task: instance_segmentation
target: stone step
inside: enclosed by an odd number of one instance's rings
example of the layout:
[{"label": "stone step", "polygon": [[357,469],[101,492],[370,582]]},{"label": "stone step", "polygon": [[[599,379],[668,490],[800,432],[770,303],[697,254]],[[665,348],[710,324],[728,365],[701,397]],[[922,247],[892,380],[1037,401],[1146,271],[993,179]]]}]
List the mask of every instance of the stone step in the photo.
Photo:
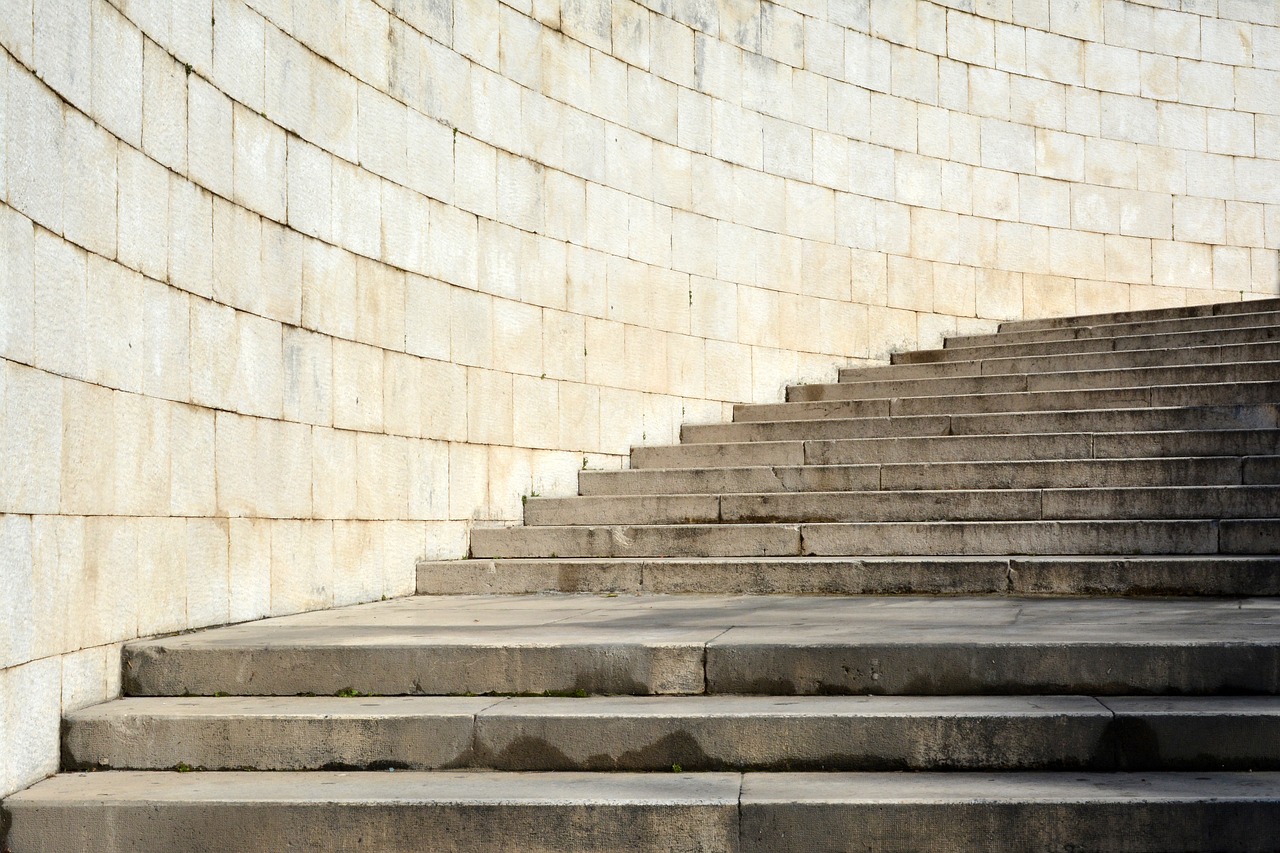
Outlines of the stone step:
[{"label": "stone step", "polygon": [[1275,828],[1280,822],[1280,774],[985,774],[832,774],[751,774],[744,778],[740,819],[740,850],[781,850],[832,853],[854,849],[891,853],[1006,853],[1010,851],[1105,851],[1109,853],[1191,853],[1195,851],[1275,851]]},{"label": "stone step", "polygon": [[[183,765],[203,770],[422,770],[467,768],[518,771],[682,771],[1073,770],[1280,770],[1280,697],[890,696],[695,696],[629,697],[568,698],[408,697],[244,697],[128,698],[69,714],[62,729],[64,770],[166,770]],[[1212,768],[1203,760],[1212,749]]]},{"label": "stone step", "polygon": [[244,851],[376,851],[380,853],[474,853],[578,853],[582,851],[679,851],[683,853],[737,852],[740,774],[648,774],[453,772],[279,772],[165,773],[123,772],[60,774],[6,800],[13,817],[9,843],[15,853],[240,853]]},{"label": "stone step", "polygon": [[1111,323],[1138,322],[1157,320],[1280,311],[1280,298],[1270,298],[1221,303],[1211,303],[1180,307],[1164,308],[1038,319],[1027,319],[1002,322],[999,327],[1001,331],[1016,331],[1040,328],[1054,328],[1078,325],[1095,325]]},{"label": "stone step", "polygon": [[1065,372],[909,379],[800,385],[787,387],[786,400],[790,402],[817,400],[860,400],[899,397],[921,397],[1021,392],[1067,391],[1177,385],[1275,381],[1280,378],[1280,361],[1270,362],[1243,362],[1203,365],[1188,365]]},{"label": "stone step", "polygon": [[477,559],[418,562],[416,592],[427,595],[577,593],[616,594],[775,595],[1067,595],[1257,596],[1280,595],[1280,557],[1236,557],[1224,556],[1095,557],[857,557],[570,559]]},{"label": "stone step", "polygon": [[1274,519],[1245,519],[1218,521],[1209,518],[1188,520],[863,522],[859,523],[620,525],[481,528],[472,530],[471,555],[475,557],[508,558],[602,557],[829,556],[1047,555],[1270,554],[1280,542],[1280,523]]},{"label": "stone step", "polygon": [[1061,355],[1098,352],[1255,344],[1280,340],[1280,325],[1265,325],[1211,331],[1173,332],[1162,334],[1104,338],[1093,338],[962,347],[956,346],[891,354],[891,364],[912,364],[997,358]]},{"label": "stone step", "polygon": [[718,444],[693,444],[633,449],[631,457],[632,469],[687,469],[774,466],[835,466],[869,464],[957,462],[1017,462],[1044,460],[1131,459],[1167,457],[1212,456],[1235,457],[1280,455],[1280,430],[1270,429],[1205,430],[1085,433],[1047,433],[976,435],[937,435],[888,438],[817,439],[805,441],[753,441]]},{"label": "stone step", "polygon": [[1280,601],[1272,599],[1091,599],[983,597],[560,596],[417,597],[289,616],[128,644],[124,651],[124,691],[133,696],[338,694],[433,695],[499,693],[836,695],[1144,695],[1275,694],[1280,691]]},{"label": "stone step", "polygon": [[1218,486],[1046,488],[1042,489],[821,491],[750,494],[589,496],[565,498],[529,498],[523,511],[526,526],[638,525],[936,521],[1078,519],[1280,518],[1280,486]]},{"label": "stone step", "polygon": [[674,469],[632,469],[579,472],[579,493],[584,496],[733,494],[791,492],[925,489],[985,489],[1200,485],[1280,485],[1280,456],[1240,457],[1225,456],[1134,459],[1043,460],[1019,462],[910,463]]},{"label": "stone step", "polygon": [[[681,431],[681,441],[692,444],[818,439],[830,439],[1086,432],[1265,429],[1280,429],[1280,406],[1273,404],[1254,404],[1194,407],[1147,407],[1135,408],[858,418],[854,417],[806,418],[791,420],[741,421],[717,424],[685,425]],[[632,451],[632,459],[643,458],[651,448],[639,446]],[[792,410],[784,409],[782,415],[792,414]]]},{"label": "stone step", "polygon": [[1273,325],[1280,325],[1280,312],[1272,311],[1229,315],[1156,319],[1112,323],[1082,324],[1035,329],[1003,329],[997,333],[948,337],[944,346],[949,348],[1081,339],[1126,337],[1175,333],[1207,332]]},{"label": "stone step", "polygon": [[989,358],[976,360],[841,368],[838,373],[839,381],[848,382],[989,375],[1099,370],[1262,361],[1280,361],[1280,342],[1271,342],[1222,346],[1206,346],[1169,349],[1141,349],[1058,355]]},{"label": "stone step", "polygon": [[430,850],[446,853],[482,850],[497,853],[574,853],[623,850],[667,853],[832,853],[856,848],[887,853],[993,853],[1011,850],[1096,850],[1111,853],[1253,853],[1270,849],[1280,814],[1280,773],[880,773],[607,773],[397,772],[167,773],[120,771],[67,774],[44,781],[8,800],[13,822],[9,843],[16,853],[64,853],[78,849],[106,853],[227,853],[231,851],[368,849],[388,853]]},{"label": "stone step", "polygon": [[[1280,402],[1280,379],[1265,381],[1224,382],[1211,384],[1163,385],[1132,387],[985,393],[865,399],[816,400],[773,404],[736,404],[733,410],[733,421],[788,420],[818,418],[878,417],[1130,408],[1220,406],[1247,404],[1268,404]],[[837,389],[847,386],[832,385]]]}]

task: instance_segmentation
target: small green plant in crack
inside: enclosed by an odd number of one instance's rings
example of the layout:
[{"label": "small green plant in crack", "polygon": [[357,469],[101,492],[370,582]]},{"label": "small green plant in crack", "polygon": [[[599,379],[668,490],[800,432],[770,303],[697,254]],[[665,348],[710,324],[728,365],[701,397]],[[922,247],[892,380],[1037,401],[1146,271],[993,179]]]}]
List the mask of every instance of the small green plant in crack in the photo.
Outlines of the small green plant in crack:
[{"label": "small green plant in crack", "polygon": [[186,773],[193,772],[195,768],[184,762],[180,762],[172,769],[179,773]]},{"label": "small green plant in crack", "polygon": [[672,772],[678,774],[683,772],[683,768],[680,764],[676,763],[671,766]]},{"label": "small green plant in crack", "polygon": [[337,691],[334,695],[341,698],[364,698],[369,696],[370,694],[362,692],[352,687],[347,687]]}]

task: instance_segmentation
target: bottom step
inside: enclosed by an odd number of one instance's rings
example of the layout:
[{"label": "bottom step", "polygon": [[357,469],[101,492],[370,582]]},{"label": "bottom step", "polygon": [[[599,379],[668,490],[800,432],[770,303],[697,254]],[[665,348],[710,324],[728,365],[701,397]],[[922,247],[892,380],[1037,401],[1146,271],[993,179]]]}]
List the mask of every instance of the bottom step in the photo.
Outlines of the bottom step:
[{"label": "bottom step", "polygon": [[1108,851],[1112,853],[1280,851],[1280,773],[1096,774],[787,774],[645,774],[430,772],[278,773],[105,773],[60,775],[13,796],[5,804],[11,829],[7,844],[14,853],[82,851],[146,853],[303,850],[350,851],[680,851],[933,851]]}]

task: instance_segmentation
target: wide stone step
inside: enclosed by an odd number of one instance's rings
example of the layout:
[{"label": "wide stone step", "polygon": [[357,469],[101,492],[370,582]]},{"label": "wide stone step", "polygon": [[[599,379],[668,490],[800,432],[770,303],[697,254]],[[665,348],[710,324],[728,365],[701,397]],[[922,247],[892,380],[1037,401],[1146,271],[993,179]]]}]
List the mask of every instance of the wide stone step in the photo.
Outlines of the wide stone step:
[{"label": "wide stone step", "polygon": [[612,525],[479,528],[472,531],[471,554],[475,557],[510,558],[575,557],[852,556],[972,556],[1026,554],[1112,555],[1139,554],[1269,554],[1280,544],[1280,523],[1274,519],[1206,520],[1065,521],[951,521],[767,524]]},{"label": "wide stone step", "polygon": [[1001,434],[991,435],[944,435],[897,438],[861,438],[797,441],[754,441],[720,444],[693,444],[633,449],[631,457],[632,469],[683,469],[813,465],[818,466],[900,463],[966,462],[1023,462],[1037,460],[1131,459],[1164,457],[1213,456],[1280,456],[1280,429],[1193,430],[1189,431]]},{"label": "wide stone step", "polygon": [[828,522],[1077,519],[1267,518],[1280,517],[1280,486],[1144,486],[1140,487],[1046,489],[826,491],[712,495],[634,495],[560,498],[529,498],[524,509],[526,526],[589,525],[811,523]]},{"label": "wide stone step", "polygon": [[124,699],[69,714],[63,726],[63,769],[163,770],[183,766],[206,770],[453,769],[638,771],[803,770],[1280,770],[1280,697],[1133,697],[804,696],[562,697],[558,698],[406,697],[207,697]]},{"label": "wide stone step", "polygon": [[1064,326],[1036,329],[1003,329],[996,333],[948,337],[944,345],[949,348],[1081,339],[1126,337],[1175,333],[1207,332],[1273,325],[1280,326],[1280,312],[1273,311],[1228,315],[1213,315],[1200,317],[1153,319],[1135,321]]},{"label": "wide stone step", "polygon": [[739,404],[734,406],[733,421],[783,420],[817,418],[882,417],[920,415],[950,415],[968,413],[988,413],[1157,407],[1221,406],[1247,404],[1267,404],[1280,402],[1280,379],[1270,381],[1227,382],[1192,385],[1166,385],[1076,390],[1036,391],[864,399],[800,401],[777,404]]},{"label": "wide stone step", "polygon": [[1038,356],[1056,354],[1060,355],[1097,352],[1209,346],[1223,346],[1280,341],[1280,324],[1208,331],[1184,332],[1104,338],[1092,338],[961,347],[956,346],[891,354],[891,364],[911,364],[956,361],[970,361],[978,359]]},{"label": "wide stone step", "polygon": [[1272,341],[1260,343],[1163,349],[1144,349],[1020,357],[1000,357],[972,360],[841,368],[838,372],[840,382],[851,382],[970,376],[1103,370],[1261,361],[1280,361],[1280,342]]},{"label": "wide stone step", "polygon": [[744,779],[740,820],[741,850],[787,850],[832,853],[854,849],[891,853],[1006,853],[1010,851],[1105,851],[1109,853],[1190,853],[1194,851],[1276,851],[1274,828],[1280,820],[1280,774],[959,774],[922,774],[751,774]]},{"label": "wide stone step", "polygon": [[474,853],[569,853],[630,850],[705,853],[738,851],[739,774],[638,774],[457,772],[284,772],[163,773],[124,772],[63,774],[7,799],[13,824],[8,843],[15,853],[245,853],[249,851],[376,851],[380,853]]},{"label": "wide stone step", "polygon": [[1257,596],[1280,595],[1280,556],[1218,556],[1096,557],[856,557],[565,559],[476,559],[418,562],[416,592],[431,595],[573,593],[619,594],[770,595],[950,595]]},{"label": "wide stone step", "polygon": [[889,397],[917,397],[1003,393],[1030,391],[1069,391],[1205,383],[1272,381],[1280,378],[1280,362],[1237,362],[1224,364],[1171,366],[1025,374],[1015,374],[835,383],[790,386],[785,394],[788,402],[815,400],[862,400]]},{"label": "wide stone step", "polygon": [[273,619],[130,644],[125,649],[124,687],[126,695],[333,695],[340,692],[391,695],[576,692],[591,694],[924,695],[1007,695],[1274,694],[1280,691],[1280,601],[1269,599],[1094,599],[962,597],[489,596],[404,599]]},{"label": "wide stone step", "polygon": [[1280,456],[1240,457],[1231,456],[1136,459],[1046,460],[1013,462],[912,463],[680,469],[632,469],[578,472],[579,493],[584,496],[642,495],[675,495],[960,488],[964,489],[1059,488],[1188,485],[1280,485]]},{"label": "wide stone step", "polygon": [[443,853],[483,850],[498,853],[578,853],[628,850],[667,853],[822,853],[860,849],[888,853],[993,853],[1012,850],[1104,850],[1113,853],[1251,853],[1273,850],[1274,827],[1280,820],[1280,773],[642,773],[363,772],[341,773],[287,772],[164,773],[126,771],[61,775],[10,798],[13,825],[9,842],[15,853],[65,853],[76,849],[104,853],[227,853],[234,851],[367,849],[391,853],[431,850]]},{"label": "wide stone step", "polygon": [[[1266,430],[1280,428],[1280,406],[1273,404],[1255,404],[1194,407],[1154,407],[1061,411],[857,418],[803,418],[795,420],[740,421],[720,424],[684,425],[680,438],[686,443],[713,443],[788,440],[1015,434],[1085,432],[1220,430],[1251,429]],[[643,456],[648,448],[638,447],[631,454]]]},{"label": "wide stone step", "polygon": [[1033,318],[1001,322],[998,328],[1002,331],[1015,331],[1042,328],[1054,328],[1078,325],[1091,325],[1224,315],[1236,315],[1280,310],[1280,298],[1271,298],[1222,303],[1211,303],[1180,307],[1149,309],[1098,314],[1048,318]]}]

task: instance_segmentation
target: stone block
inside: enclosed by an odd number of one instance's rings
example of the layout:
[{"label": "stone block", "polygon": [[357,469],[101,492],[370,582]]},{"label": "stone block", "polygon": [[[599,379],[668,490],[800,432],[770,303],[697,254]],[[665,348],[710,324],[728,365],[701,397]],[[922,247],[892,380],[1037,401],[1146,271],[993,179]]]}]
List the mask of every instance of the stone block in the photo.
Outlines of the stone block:
[{"label": "stone block", "polygon": [[356,512],[358,518],[387,520],[406,517],[408,510],[410,471],[408,450],[411,440],[398,436],[364,433],[357,433],[356,438],[357,465]]},{"label": "stone block", "polygon": [[382,579],[384,560],[384,524],[364,521],[350,521],[333,523],[333,594],[335,606],[376,599],[382,594]]},{"label": "stone block", "polygon": [[356,433],[318,427],[312,430],[312,479],[313,511],[316,517],[338,519],[356,517],[356,478],[357,474]]},{"label": "stone block", "polygon": [[162,166],[129,146],[119,145],[117,149],[118,208],[117,233],[118,259],[123,264],[138,270],[155,280],[164,280],[168,277],[169,191],[169,172]]},{"label": "stone block", "polygon": [[1245,248],[1226,246],[1213,246],[1212,250],[1213,254],[1213,284],[1215,289],[1247,291],[1251,289],[1252,276],[1250,251]]},{"label": "stone block", "polygon": [[134,520],[137,531],[138,556],[137,567],[138,588],[147,590],[147,594],[137,598],[138,635],[142,636],[179,630],[187,627],[186,606],[188,576],[187,565],[186,518],[142,518]]},{"label": "stone block", "polygon": [[1136,284],[1151,284],[1152,260],[1151,240],[1110,234],[1105,236],[1105,254],[1107,278],[1111,280]]},{"label": "stone block", "polygon": [[488,502],[490,518],[512,521],[522,519],[524,499],[532,495],[533,487],[532,452],[525,448],[504,446],[489,446],[488,451],[489,463]]},{"label": "stone block", "polygon": [[[1101,280],[1105,278],[1105,244],[1103,235],[1080,230],[1050,229],[1050,246],[1049,269],[1053,275],[1085,279]],[[1065,313],[1076,313],[1073,308]]]},{"label": "stone block", "polygon": [[228,597],[228,620],[234,622],[262,618],[270,612],[271,570],[271,521],[260,519],[232,518],[226,520],[228,545],[227,575]]},{"label": "stone block", "polygon": [[1255,161],[1242,159],[1243,166],[1239,169],[1234,168],[1236,158],[1208,153],[1187,152],[1187,195],[1214,198],[1235,198],[1246,201],[1262,201],[1266,199],[1254,198],[1257,187],[1267,187],[1267,182],[1272,177],[1266,170],[1270,168],[1270,164],[1263,164],[1265,168],[1259,171],[1261,184],[1251,184],[1247,179],[1241,181],[1237,189],[1237,175],[1250,177],[1250,167]]},{"label": "stone block", "polygon": [[[115,136],[136,148],[141,147],[143,120],[143,38],[136,26],[110,4],[91,6],[92,32],[91,84],[93,117]],[[87,103],[76,102],[84,110]]]},{"label": "stone block", "polygon": [[356,257],[356,339],[383,349],[403,351],[405,346],[405,316],[406,294],[405,275],[402,271],[373,260]]},{"label": "stone block", "polygon": [[333,539],[331,522],[283,520],[274,522],[271,528],[271,616],[324,608],[333,606]]},{"label": "stone block", "polygon": [[110,134],[78,112],[71,112],[66,116],[64,144],[67,158],[63,165],[64,171],[62,208],[63,212],[63,234],[69,240],[99,255],[114,257],[116,253],[117,182],[116,165],[116,143]]},{"label": "stone block", "polygon": [[141,122],[141,147],[147,155],[180,174],[187,172],[187,77],[183,67],[153,41],[144,40],[142,61]]},{"label": "stone block", "polygon": [[1234,65],[1249,65],[1252,59],[1253,35],[1254,28],[1245,22],[1208,17],[1203,17],[1200,23],[1200,57],[1206,61]]},{"label": "stone block", "polygon": [[467,375],[467,410],[468,440],[480,444],[509,444],[513,441],[512,374],[480,369],[469,369]]},{"label": "stone block", "polygon": [[34,608],[34,585],[32,519],[25,515],[0,514],[0,579],[8,593],[0,603],[0,674],[9,667],[31,660],[33,655],[34,633],[30,616]]},{"label": "stone block", "polygon": [[91,112],[91,90],[93,74],[93,59],[92,18],[80,5],[70,0],[35,0],[33,7],[33,43],[34,67],[39,68],[48,85],[63,97],[86,113]]},{"label": "stone block", "polygon": [[279,222],[284,222],[286,217],[286,139],[285,132],[250,109],[236,103],[233,110],[233,198],[239,204]]},{"label": "stone block", "polygon": [[312,464],[311,430],[309,426],[241,416],[219,411],[215,425],[215,449],[219,514],[231,516],[290,518],[305,518],[310,516],[312,504],[311,472]]},{"label": "stone block", "polygon": [[87,324],[86,376],[89,381],[111,388],[137,393],[142,391],[145,351],[143,276],[91,253],[88,257],[86,284],[86,309],[93,322]]},{"label": "stone block", "polygon": [[982,165],[987,168],[1029,174],[1033,174],[1035,170],[1035,135],[1030,127],[989,119],[985,119],[982,126]]},{"label": "stone block", "polygon": [[1177,58],[1142,52],[1140,62],[1141,87],[1140,94],[1144,97],[1158,99],[1162,101],[1175,101],[1178,96],[1178,65]]},{"label": "stone block", "polygon": [[65,161],[63,108],[56,95],[32,74],[17,66],[12,66],[7,78],[5,115],[7,188],[9,204],[46,228],[59,233],[62,229],[63,165]]},{"label": "stone block", "polygon": [[449,443],[449,518],[463,520],[479,519],[488,517],[488,449],[483,445],[459,443]]},{"label": "stone block", "polygon": [[38,516],[32,519],[34,593],[32,610],[27,616],[33,627],[33,654],[37,657],[49,657],[82,647],[97,632],[92,599],[84,596],[94,594],[96,582],[86,586],[84,529],[85,518],[68,516]]},{"label": "stone block", "polygon": [[1128,236],[1137,236],[1161,239],[1170,239],[1173,235],[1173,197],[1165,194],[1134,191],[1123,191],[1119,193],[1120,207],[1120,232]]},{"label": "stone block", "polygon": [[354,339],[356,318],[356,282],[355,257],[347,252],[317,241],[305,241],[303,246],[302,323],[305,327],[341,338]]},{"label": "stone block", "polygon": [[454,141],[452,129],[440,122],[413,110],[408,110],[406,125],[406,164],[405,183],[411,188],[425,195],[447,203],[452,200],[454,192]]},{"label": "stone block", "polygon": [[186,520],[187,619],[191,626],[226,624],[229,619],[230,585],[229,558],[229,518],[191,518]]},{"label": "stone block", "polygon": [[71,515],[104,515],[116,511],[115,498],[115,392],[99,386],[65,379],[61,396],[62,407],[61,512]]},{"label": "stone block", "polygon": [[0,235],[6,250],[0,254],[0,356],[29,364],[33,360],[34,344],[34,305],[35,301],[34,276],[35,232],[29,219],[9,208],[2,208],[0,212]]},{"label": "stone block", "polygon": [[991,319],[1016,319],[1021,317],[1024,303],[1023,288],[1023,276],[1019,273],[989,269],[979,269],[976,273],[976,291],[977,313],[979,317]]},{"label": "stone block", "polygon": [[34,292],[34,328],[35,362],[38,366],[68,377],[85,378],[87,363],[87,296],[86,283],[87,257],[83,250],[43,230],[38,230],[34,242],[34,262],[35,280],[40,283]]},{"label": "stone block", "polygon": [[383,429],[383,351],[378,348],[334,338],[333,345],[333,385],[334,425],[340,428],[379,432]]},{"label": "stone block", "polygon": [[213,196],[194,183],[176,175],[171,175],[169,187],[169,283],[199,296],[212,297],[214,274]]},{"label": "stone block", "polygon": [[232,101],[199,76],[187,75],[188,105],[187,161],[190,176],[194,181],[210,191],[227,198],[233,195],[233,136]]},{"label": "stone block", "polygon": [[1137,167],[1138,175],[1138,190],[1167,193],[1174,196],[1186,194],[1186,152],[1167,148],[1143,146],[1138,151]]},{"label": "stone block", "polygon": [[355,253],[370,257],[378,257],[381,251],[381,180],[373,174],[339,159],[334,159],[333,164],[332,214],[332,233],[337,244]]},{"label": "stone block", "polygon": [[433,201],[430,205],[430,228],[428,238],[428,274],[443,281],[466,287],[475,287],[478,280],[478,223],[475,216],[457,208],[440,204]]},{"label": "stone block", "polygon": [[1185,104],[1231,109],[1234,100],[1235,82],[1232,68],[1228,66],[1188,59],[1180,59],[1178,63],[1179,87],[1179,101]]},{"label": "stone block", "polygon": [[114,494],[111,504],[115,512],[123,515],[160,516],[169,512],[171,499],[171,447],[170,404],[133,394],[116,393],[113,407]]},{"label": "stone block", "polygon": [[213,79],[219,89],[254,111],[262,111],[266,104],[266,32],[268,28],[258,12],[237,0],[213,0]]},{"label": "stone block", "polygon": [[142,282],[143,365],[142,382],[144,395],[188,402],[192,395],[192,379],[191,354],[193,339],[191,300],[184,292],[144,278]]},{"label": "stone block", "polygon": [[327,425],[333,423],[333,360],[332,341],[330,337],[291,326],[284,326],[283,331],[283,404],[284,418],[310,424]]},{"label": "stone block", "polygon": [[1180,241],[1188,241],[1202,243],[1224,243],[1226,239],[1226,212],[1225,203],[1220,200],[1180,196],[1173,199],[1174,226],[1174,238]]},{"label": "stone block", "polygon": [[552,449],[561,446],[558,388],[561,383],[554,380],[518,375],[513,377],[512,398],[513,435],[522,446]]},{"label": "stone block", "polygon": [[1174,287],[1192,287],[1205,288],[1212,287],[1213,277],[1212,246],[1197,243],[1162,241],[1152,242],[1153,283],[1159,286]]},{"label": "stone block", "polygon": [[357,91],[357,108],[358,112],[357,141],[360,166],[397,183],[405,184],[408,171],[408,109],[398,101],[370,86],[360,85]]},{"label": "stone block", "polygon": [[0,772],[0,791],[14,792],[56,772],[58,768],[61,708],[60,703],[61,683],[59,658],[50,657],[0,672],[0,696],[4,698],[0,727],[6,761]]},{"label": "stone block", "polygon": [[217,507],[215,484],[215,420],[213,411],[183,404],[169,406],[169,433],[171,446],[169,480],[170,514],[176,516],[197,517],[214,515]]},{"label": "stone block", "polygon": [[487,367],[492,365],[494,356],[493,327],[494,298],[488,295],[461,288],[450,288],[449,295],[450,361],[466,365]]}]

